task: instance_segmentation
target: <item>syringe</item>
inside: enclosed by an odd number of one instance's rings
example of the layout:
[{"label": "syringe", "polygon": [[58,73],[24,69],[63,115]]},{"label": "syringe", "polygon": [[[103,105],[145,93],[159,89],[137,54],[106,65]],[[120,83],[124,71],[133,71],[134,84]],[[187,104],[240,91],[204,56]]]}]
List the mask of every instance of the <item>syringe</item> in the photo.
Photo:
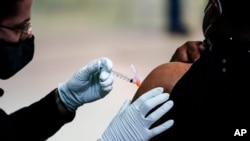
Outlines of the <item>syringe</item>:
[{"label": "syringe", "polygon": [[141,85],[141,81],[140,83],[139,80],[132,78],[129,77],[125,75],[114,70],[112,70],[113,75],[117,76],[118,77],[131,83],[133,83],[137,85],[138,87]]},{"label": "syringe", "polygon": [[131,83],[133,83],[133,78],[129,78],[129,77],[114,70],[112,70],[112,73],[116,76],[125,80]]}]

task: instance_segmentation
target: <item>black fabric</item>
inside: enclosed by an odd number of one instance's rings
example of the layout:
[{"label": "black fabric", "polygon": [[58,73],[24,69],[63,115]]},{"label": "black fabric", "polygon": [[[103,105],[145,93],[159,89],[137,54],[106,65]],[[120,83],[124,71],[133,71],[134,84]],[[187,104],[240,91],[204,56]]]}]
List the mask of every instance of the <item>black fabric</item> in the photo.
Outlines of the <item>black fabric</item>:
[{"label": "black fabric", "polygon": [[57,132],[63,125],[73,120],[75,116],[75,113],[70,114],[66,116],[65,115],[61,115],[58,110],[55,99],[55,94],[54,90],[49,94],[43,98],[39,101],[27,107],[21,109],[9,115],[7,115],[4,111],[0,109],[0,140],[3,141],[43,141],[47,139]]},{"label": "black fabric", "polygon": [[[250,119],[249,115],[250,111],[250,99],[248,98],[250,93],[250,61],[249,46],[246,44],[237,44],[229,41],[222,44],[216,43],[216,46],[209,46],[198,61],[194,63],[190,69],[177,84],[170,95],[170,99],[174,100],[174,107],[163,118],[167,119],[172,118],[175,120],[174,126],[170,129],[155,138],[159,139],[157,140],[178,141],[183,139],[188,140],[197,140],[197,141],[222,139],[241,140],[249,140],[250,128]],[[243,136],[234,136],[234,134],[237,129],[245,129],[249,132]]]},{"label": "black fabric", "polygon": [[35,37],[33,35],[32,38],[28,38],[22,41],[20,41],[16,43],[8,42],[4,40],[0,40],[0,79],[7,79],[14,75],[15,74],[24,67],[33,59],[34,51],[34,41]]}]

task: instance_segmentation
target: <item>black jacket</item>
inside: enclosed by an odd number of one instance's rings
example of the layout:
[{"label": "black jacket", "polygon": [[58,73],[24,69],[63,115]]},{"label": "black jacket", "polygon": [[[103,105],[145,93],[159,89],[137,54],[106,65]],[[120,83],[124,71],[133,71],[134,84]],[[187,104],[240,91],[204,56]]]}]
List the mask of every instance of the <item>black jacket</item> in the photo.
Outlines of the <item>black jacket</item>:
[{"label": "black jacket", "polygon": [[[250,45],[234,45],[234,43],[227,44],[223,43],[217,48],[207,48],[199,60],[195,62],[189,70],[177,83],[170,95],[170,99],[174,101],[174,107],[165,115],[167,119],[171,118],[175,120],[174,126],[159,136],[159,140],[178,141],[183,139],[188,140],[195,140],[199,141],[210,140],[223,140],[227,139],[239,141],[243,140],[248,141],[250,140],[250,101],[249,97],[250,93]],[[247,130],[247,134],[236,134],[243,129]]]},{"label": "black jacket", "polygon": [[42,141],[46,140],[54,134],[65,124],[73,120],[75,115],[75,113],[71,113],[65,116],[60,114],[56,104],[55,97],[55,90],[52,90],[47,96],[27,107],[25,107],[13,113],[8,115],[1,109],[0,110],[0,141]]}]

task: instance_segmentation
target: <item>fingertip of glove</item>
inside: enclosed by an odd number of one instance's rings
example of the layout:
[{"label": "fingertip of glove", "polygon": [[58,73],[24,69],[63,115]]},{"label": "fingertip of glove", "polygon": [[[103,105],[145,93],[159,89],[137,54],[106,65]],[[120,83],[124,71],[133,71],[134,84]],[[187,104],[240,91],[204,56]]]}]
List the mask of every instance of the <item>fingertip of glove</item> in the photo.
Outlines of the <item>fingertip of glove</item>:
[{"label": "fingertip of glove", "polygon": [[162,129],[162,131],[164,131],[170,128],[174,125],[174,120],[172,119],[170,119],[168,120],[161,125]]},{"label": "fingertip of glove", "polygon": [[139,99],[144,99],[142,100],[150,99],[151,98],[159,95],[162,94],[163,90],[163,88],[161,87],[158,87],[154,88],[150,90],[148,90],[145,94],[141,95]]},{"label": "fingertip of glove", "polygon": [[168,100],[170,96],[170,94],[168,93],[162,93],[166,98],[166,100]]},{"label": "fingertip of glove", "polygon": [[174,120],[172,119],[170,119],[164,123],[165,130],[166,129],[167,129],[171,128],[174,124]]},{"label": "fingertip of glove", "polygon": [[169,126],[172,126],[174,124],[174,120],[173,119],[169,119],[168,122],[169,122]]},{"label": "fingertip of glove", "polygon": [[174,104],[173,100],[168,100],[166,103],[170,106],[172,107]]},{"label": "fingertip of glove", "polygon": [[113,62],[111,61],[112,60],[107,57],[103,57],[101,60],[103,61],[101,62],[103,67],[105,67],[105,70],[106,68],[108,72],[111,72],[111,70],[113,66]]},{"label": "fingertip of glove", "polygon": [[156,93],[156,94],[160,94],[164,92],[162,91],[165,90],[161,87],[158,87],[154,88],[148,91],[151,92],[149,91]]}]

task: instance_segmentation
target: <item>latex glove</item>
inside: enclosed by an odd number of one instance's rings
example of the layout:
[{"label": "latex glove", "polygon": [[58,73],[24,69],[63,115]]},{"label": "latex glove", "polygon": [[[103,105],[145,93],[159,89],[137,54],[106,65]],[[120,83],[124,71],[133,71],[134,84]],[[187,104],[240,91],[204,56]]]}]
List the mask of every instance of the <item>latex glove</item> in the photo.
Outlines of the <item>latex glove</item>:
[{"label": "latex glove", "polygon": [[[172,108],[173,104],[172,100],[167,101],[169,97],[169,94],[163,93],[163,88],[156,88],[149,91],[140,97],[130,105],[130,101],[126,101],[124,105],[123,105],[118,113],[113,119],[101,137],[98,141],[146,141],[168,129],[172,126],[174,122],[173,120],[169,120],[160,125],[157,126],[151,129],[149,129],[151,125],[155,122],[165,114]],[[146,117],[147,114],[159,104],[163,104],[151,113]]]},{"label": "latex glove", "polygon": [[68,110],[73,112],[74,111],[80,106],[86,103],[88,103],[104,97],[112,90],[113,78],[111,74],[111,72],[113,65],[111,60],[107,58],[100,58],[90,62],[85,66],[83,67],[77,72],[67,81],[58,85],[58,89],[59,95],[61,100],[68,109]]}]

